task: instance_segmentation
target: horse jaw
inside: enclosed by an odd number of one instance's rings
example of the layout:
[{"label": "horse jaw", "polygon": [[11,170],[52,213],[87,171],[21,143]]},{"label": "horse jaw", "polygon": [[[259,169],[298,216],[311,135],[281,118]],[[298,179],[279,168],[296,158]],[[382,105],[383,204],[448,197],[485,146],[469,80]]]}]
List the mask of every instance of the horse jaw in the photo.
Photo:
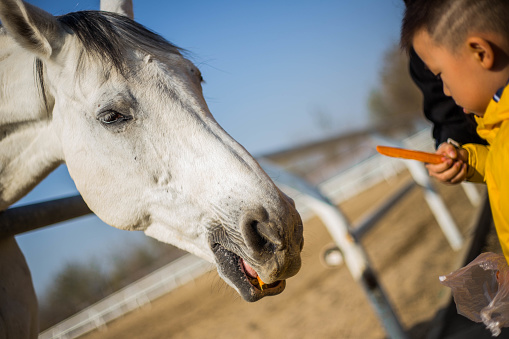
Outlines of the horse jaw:
[{"label": "horse jaw", "polygon": [[[176,231],[175,229],[169,228],[165,224],[159,223],[153,223],[144,230],[145,234],[162,242],[176,246],[183,250],[195,255],[211,263],[215,263],[214,254],[210,251],[208,251],[208,245],[206,239],[198,236],[193,239],[183,236],[181,232]],[[196,230],[195,234],[199,234],[198,229]]]}]

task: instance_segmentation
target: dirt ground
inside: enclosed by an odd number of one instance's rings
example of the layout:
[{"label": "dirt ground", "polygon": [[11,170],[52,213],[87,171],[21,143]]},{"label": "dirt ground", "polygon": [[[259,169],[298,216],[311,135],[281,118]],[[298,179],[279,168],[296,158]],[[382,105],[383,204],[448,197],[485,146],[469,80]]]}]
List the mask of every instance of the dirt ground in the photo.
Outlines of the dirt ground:
[{"label": "dirt ground", "polygon": [[[305,223],[305,245],[303,253],[303,267],[297,275],[287,281],[287,288],[281,295],[264,299],[253,304],[245,302],[213,272],[206,274],[195,281],[164,296],[145,307],[135,311],[109,324],[106,330],[93,332],[83,337],[87,339],[106,338],[251,338],[331,338],[354,339],[385,338],[385,333],[360,287],[352,278],[346,266],[327,268],[321,264],[320,256],[324,247],[332,241],[319,219],[313,218]],[[420,188],[414,188],[405,199],[389,212],[362,241],[375,269],[405,328],[413,338],[423,338],[435,313],[449,301],[449,290],[439,283],[438,276],[446,274],[462,265],[463,251],[453,252],[427,206]],[[354,222],[409,180],[408,173],[380,184],[341,205],[348,218]],[[468,238],[477,214],[477,208],[473,208],[461,187],[457,186],[436,185],[446,202],[463,235]],[[484,194],[483,187],[478,188]]]}]

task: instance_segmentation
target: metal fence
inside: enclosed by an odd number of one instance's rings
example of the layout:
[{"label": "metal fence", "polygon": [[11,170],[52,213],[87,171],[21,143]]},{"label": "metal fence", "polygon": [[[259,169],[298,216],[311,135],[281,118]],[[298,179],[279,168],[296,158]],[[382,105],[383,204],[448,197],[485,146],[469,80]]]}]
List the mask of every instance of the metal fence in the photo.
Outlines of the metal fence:
[{"label": "metal fence", "polygon": [[73,316],[38,335],[40,339],[55,338],[75,338],[88,332],[97,329],[104,329],[107,323],[133,310],[148,304],[151,301],[191,281],[214,268],[214,265],[192,255],[187,254],[130,285],[85,309]]}]

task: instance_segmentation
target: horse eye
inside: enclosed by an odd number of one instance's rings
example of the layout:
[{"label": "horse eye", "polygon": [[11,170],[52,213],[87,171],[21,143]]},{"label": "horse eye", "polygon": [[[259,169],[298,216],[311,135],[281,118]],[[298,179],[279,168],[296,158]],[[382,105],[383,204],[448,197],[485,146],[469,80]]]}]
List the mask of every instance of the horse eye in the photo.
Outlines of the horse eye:
[{"label": "horse eye", "polygon": [[129,120],[131,120],[129,118],[118,112],[111,110],[102,113],[98,116],[98,120],[105,124],[112,124],[118,122]]}]

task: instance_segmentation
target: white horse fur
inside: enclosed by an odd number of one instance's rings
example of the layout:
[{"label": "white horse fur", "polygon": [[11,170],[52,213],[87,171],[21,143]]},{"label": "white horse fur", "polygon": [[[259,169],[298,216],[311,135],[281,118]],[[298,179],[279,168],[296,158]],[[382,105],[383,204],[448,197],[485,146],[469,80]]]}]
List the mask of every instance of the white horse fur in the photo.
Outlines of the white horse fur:
[{"label": "white horse fur", "polygon": [[[92,211],[108,224],[124,230],[143,230],[148,235],[186,250],[216,264],[220,276],[247,301],[255,301],[263,297],[280,293],[285,288],[285,279],[296,274],[301,266],[300,254],[303,245],[302,222],[291,200],[278,189],[249,153],[226,133],[213,118],[202,95],[200,71],[174,46],[130,20],[118,15],[101,12],[80,12],[56,18],[40,9],[19,0],[0,0],[0,19],[3,25],[0,29],[0,210],[4,210],[23,196],[61,163],[65,163],[79,191]],[[7,239],[0,249],[0,290],[13,279],[20,279],[19,288],[33,292],[29,273],[17,244]],[[23,338],[16,330],[12,316],[0,298],[0,338]],[[19,266],[2,263],[12,255],[19,262]],[[263,289],[256,283],[257,275],[267,284]],[[26,319],[36,319],[33,310],[27,313]]]}]

